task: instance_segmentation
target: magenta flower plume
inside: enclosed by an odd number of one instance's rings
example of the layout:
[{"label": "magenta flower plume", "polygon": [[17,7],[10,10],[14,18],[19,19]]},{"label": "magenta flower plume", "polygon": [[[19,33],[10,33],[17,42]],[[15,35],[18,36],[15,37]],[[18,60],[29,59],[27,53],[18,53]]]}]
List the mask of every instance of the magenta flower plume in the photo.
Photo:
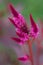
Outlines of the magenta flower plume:
[{"label": "magenta flower plume", "polygon": [[18,17],[18,14],[11,4],[9,4],[10,9],[14,17]]},{"label": "magenta flower plume", "polygon": [[38,24],[37,26],[33,19],[32,15],[30,13],[30,20],[31,24],[32,28],[31,26],[31,31],[32,35],[37,36],[39,33]]},{"label": "magenta flower plume", "polygon": [[34,35],[35,37],[38,32],[38,29],[36,24],[33,19],[31,14],[30,13],[30,18],[31,24],[32,26],[30,31],[24,18],[24,17],[13,8],[12,4],[9,4],[9,6],[10,10],[13,15],[13,18],[9,18],[9,19],[13,24],[16,28],[16,34],[21,38],[11,38],[14,40],[18,42],[22,42],[23,43],[28,40],[29,40],[29,36]]},{"label": "magenta flower plume", "polygon": [[[10,3],[9,7],[13,15],[15,15],[13,18],[14,19],[9,18],[9,19],[13,24],[16,28],[16,32],[17,34],[20,38],[20,39],[24,40],[24,41],[28,39],[29,37],[28,32],[29,34],[29,30],[26,23],[24,17],[20,14],[16,12],[18,11],[15,11],[15,10],[11,4]],[[16,17],[16,14],[14,14],[14,12],[17,13],[18,15]],[[13,9],[13,12],[12,11]],[[14,40],[15,40],[15,39],[14,38]]]}]

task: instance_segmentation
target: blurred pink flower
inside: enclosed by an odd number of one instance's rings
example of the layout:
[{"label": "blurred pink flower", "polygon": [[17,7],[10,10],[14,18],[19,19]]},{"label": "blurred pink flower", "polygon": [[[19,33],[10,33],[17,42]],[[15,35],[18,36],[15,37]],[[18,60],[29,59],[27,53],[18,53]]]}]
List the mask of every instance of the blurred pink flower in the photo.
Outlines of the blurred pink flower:
[{"label": "blurred pink flower", "polygon": [[37,26],[33,19],[31,13],[30,15],[31,26],[32,25],[31,30],[29,30],[28,26],[23,16],[19,13],[13,8],[12,4],[9,4],[10,11],[12,12],[13,16],[13,18],[9,18],[9,20],[13,23],[16,28],[16,34],[21,38],[13,38],[12,36],[12,39],[20,43],[21,44],[22,44],[26,41],[30,39],[28,38],[32,36],[36,37],[39,31]]}]

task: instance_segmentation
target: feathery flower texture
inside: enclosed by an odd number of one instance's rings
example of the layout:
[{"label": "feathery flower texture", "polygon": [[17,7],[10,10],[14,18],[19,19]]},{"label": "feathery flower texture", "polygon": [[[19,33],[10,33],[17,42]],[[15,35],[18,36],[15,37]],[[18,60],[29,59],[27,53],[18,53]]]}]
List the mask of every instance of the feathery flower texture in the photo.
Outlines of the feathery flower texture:
[{"label": "feathery flower texture", "polygon": [[[17,34],[19,38],[13,37],[11,38],[21,45],[25,43],[25,42],[29,40],[30,37],[37,37],[37,36],[39,32],[38,25],[35,23],[31,14],[30,15],[31,28],[30,30],[26,22],[26,21],[23,16],[19,13],[13,8],[12,4],[9,4],[9,6],[10,10],[13,15],[13,18],[8,17],[10,18],[9,19],[13,24],[15,26],[16,34]],[[18,59],[20,60],[27,60],[25,59],[29,56],[25,57],[22,57]]]},{"label": "feathery flower texture", "polygon": [[37,35],[39,32],[38,27],[34,21],[31,14],[30,13],[30,18],[31,26],[32,26],[30,31],[28,27],[28,26],[23,16],[19,13],[13,8],[12,4],[9,4],[9,9],[10,7],[11,12],[13,15],[13,19],[11,18],[8,19],[13,23],[16,28],[16,34],[20,37],[18,38],[11,38],[14,40],[18,42],[20,42],[25,43],[23,42],[29,40],[29,37],[33,35],[33,36],[37,36]]}]

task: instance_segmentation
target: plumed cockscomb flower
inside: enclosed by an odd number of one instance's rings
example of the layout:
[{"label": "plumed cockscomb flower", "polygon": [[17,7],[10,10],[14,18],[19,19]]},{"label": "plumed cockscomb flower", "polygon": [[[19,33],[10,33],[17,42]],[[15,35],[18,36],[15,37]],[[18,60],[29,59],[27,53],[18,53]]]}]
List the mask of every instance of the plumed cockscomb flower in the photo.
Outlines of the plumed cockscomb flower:
[{"label": "plumed cockscomb flower", "polygon": [[39,33],[38,28],[32,17],[31,13],[30,16],[31,27],[32,25],[31,30],[29,28],[23,16],[19,13],[13,8],[12,4],[9,4],[9,6],[10,10],[13,15],[13,18],[9,18],[9,20],[13,23],[16,28],[16,34],[20,37],[18,38],[13,38],[12,36],[12,39],[20,43],[21,44],[22,44],[26,41],[29,40],[29,37],[34,36],[34,37],[37,36],[38,31]]}]

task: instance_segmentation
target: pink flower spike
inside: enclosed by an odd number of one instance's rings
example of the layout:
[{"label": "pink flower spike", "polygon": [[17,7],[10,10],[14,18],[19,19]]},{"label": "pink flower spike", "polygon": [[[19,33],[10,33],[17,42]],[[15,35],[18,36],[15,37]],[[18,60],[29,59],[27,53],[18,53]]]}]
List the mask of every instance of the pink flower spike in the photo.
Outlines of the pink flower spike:
[{"label": "pink flower spike", "polygon": [[23,61],[27,61],[29,59],[27,58],[29,57],[26,56],[18,58],[18,60]]},{"label": "pink flower spike", "polygon": [[19,38],[13,38],[12,36],[11,40],[12,39],[18,43],[20,44],[18,45],[21,45],[25,43]]},{"label": "pink flower spike", "polygon": [[11,38],[17,42],[21,42],[22,41],[18,38],[13,38],[13,37]]},{"label": "pink flower spike", "polygon": [[13,24],[15,27],[18,27],[13,19],[9,18],[8,18]]},{"label": "pink flower spike", "polygon": [[14,17],[18,17],[18,14],[16,10],[14,9],[12,4],[9,4],[9,7]]},{"label": "pink flower spike", "polygon": [[38,31],[37,25],[36,24],[33,19],[31,13],[30,15],[30,19],[33,30],[34,33],[37,33]]}]

